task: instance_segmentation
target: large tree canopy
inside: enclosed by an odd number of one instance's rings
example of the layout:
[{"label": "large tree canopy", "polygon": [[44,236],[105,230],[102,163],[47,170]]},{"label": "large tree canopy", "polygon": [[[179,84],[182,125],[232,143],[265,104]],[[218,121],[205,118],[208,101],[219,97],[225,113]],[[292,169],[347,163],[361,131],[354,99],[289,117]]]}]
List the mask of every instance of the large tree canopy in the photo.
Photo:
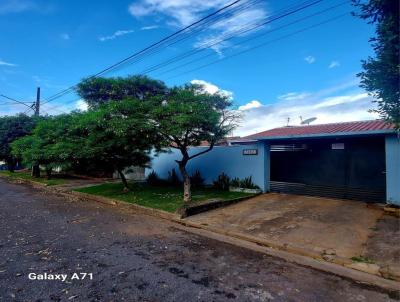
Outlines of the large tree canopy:
[{"label": "large tree canopy", "polygon": [[368,92],[376,98],[376,102],[378,107],[376,111],[387,121],[394,124],[400,131],[400,94],[399,89],[400,71],[399,56],[400,42],[399,31],[400,27],[399,22],[399,1],[393,0],[370,0],[365,3],[358,0],[353,0],[354,5],[359,8],[359,12],[355,14],[366,20],[371,24],[376,24],[376,36],[370,39],[375,53],[375,57],[369,57],[361,63],[364,71],[358,74],[361,79],[361,87],[365,88]]},{"label": "large tree canopy", "polygon": [[149,111],[149,104],[136,99],[127,99],[120,102],[111,102],[101,106],[96,110],[92,110],[80,115],[79,119],[74,123],[72,130],[75,134],[84,138],[80,146],[85,152],[81,159],[87,162],[95,162],[107,169],[111,169],[119,173],[126,189],[129,189],[122,170],[131,166],[146,166],[150,160],[149,154],[152,148],[159,149],[160,141],[155,130],[149,123],[147,112]]},{"label": "large tree canopy", "polygon": [[11,154],[11,148],[10,144],[17,139],[26,135],[30,133],[34,127],[37,120],[26,115],[21,114],[16,116],[8,116],[0,117],[0,159],[6,162],[10,170],[12,171],[16,162],[16,158]]},{"label": "large tree canopy", "polygon": [[[188,203],[191,199],[190,177],[186,170],[187,163],[192,159],[212,150],[216,142],[228,135],[236,126],[238,119],[238,115],[233,111],[229,110],[231,103],[229,97],[221,93],[209,94],[200,85],[185,85],[187,86],[173,88],[167,96],[155,96],[151,101],[153,104],[151,115],[151,120],[156,128],[160,136],[167,142],[170,147],[180,150],[182,158],[177,161],[184,183],[184,201]],[[209,146],[199,153],[193,154],[189,154],[189,148],[193,146],[198,146],[204,141],[208,142]]]},{"label": "large tree canopy", "polygon": [[70,128],[73,120],[76,119],[77,114],[75,113],[49,117],[38,122],[31,134],[18,139],[11,144],[12,148],[12,154],[17,158],[22,160],[24,164],[32,166],[40,165],[46,168],[48,178],[50,177],[52,169],[56,167],[68,167],[81,149],[80,148],[82,141],[82,137],[74,137],[70,135]]},{"label": "large tree canopy", "polygon": [[91,78],[84,80],[78,85],[77,92],[88,104],[92,108],[111,101],[120,101],[127,98],[142,100],[155,95],[164,94],[167,92],[167,86],[161,81],[153,79],[146,76],[134,75],[134,76],[110,78]]},{"label": "large tree canopy", "polygon": [[127,190],[128,186],[123,171],[124,169],[133,166],[146,166],[150,160],[149,153],[154,148],[159,151],[162,143],[153,125],[149,123],[148,114],[151,108],[149,103],[134,99],[127,99],[123,101],[104,104],[95,109],[80,113],[52,117],[40,122],[34,130],[32,134],[15,141],[12,145],[14,155],[22,158],[25,163],[32,165],[40,165],[46,168],[49,175],[53,167],[75,168],[84,165],[94,167],[99,170],[110,172],[118,171]]}]

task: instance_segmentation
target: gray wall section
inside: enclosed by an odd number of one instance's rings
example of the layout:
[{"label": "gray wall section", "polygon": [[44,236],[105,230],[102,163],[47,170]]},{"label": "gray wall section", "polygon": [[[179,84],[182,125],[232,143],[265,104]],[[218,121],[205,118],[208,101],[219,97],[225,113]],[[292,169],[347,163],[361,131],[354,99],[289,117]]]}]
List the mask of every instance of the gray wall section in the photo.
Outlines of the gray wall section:
[{"label": "gray wall section", "polygon": [[393,204],[400,205],[400,138],[396,136],[387,136],[385,141],[386,155],[386,186],[387,202]]},{"label": "gray wall section", "polygon": [[[200,156],[190,160],[187,167],[189,174],[193,174],[198,169],[207,184],[211,184],[217,178],[219,174],[223,172],[232,178],[235,177],[243,178],[251,176],[254,183],[260,187],[264,191],[269,191],[269,147],[263,143],[259,143],[254,145],[214,147],[211,151]],[[151,164],[151,168],[146,169],[146,176],[153,170],[157,173],[160,178],[167,178],[169,173],[174,167],[179,176],[179,170],[175,160],[181,158],[180,150],[172,149],[170,153],[162,153],[153,157]],[[258,155],[243,155],[243,149],[258,149]],[[205,147],[192,147],[189,153],[192,155],[205,149]]]}]

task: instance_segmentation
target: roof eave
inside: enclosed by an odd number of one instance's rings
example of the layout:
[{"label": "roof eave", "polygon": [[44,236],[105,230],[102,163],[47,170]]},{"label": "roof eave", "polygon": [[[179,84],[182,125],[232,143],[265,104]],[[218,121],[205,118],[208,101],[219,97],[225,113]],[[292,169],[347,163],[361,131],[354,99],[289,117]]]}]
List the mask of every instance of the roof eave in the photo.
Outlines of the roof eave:
[{"label": "roof eave", "polygon": [[256,136],[250,139],[254,140],[282,140],[286,139],[307,138],[321,138],[330,137],[359,136],[380,135],[395,134],[396,132],[395,130],[391,129],[386,129],[382,130],[377,130],[346,132],[328,133],[320,134],[322,133],[312,134],[291,135],[283,136],[260,136],[258,137]]}]

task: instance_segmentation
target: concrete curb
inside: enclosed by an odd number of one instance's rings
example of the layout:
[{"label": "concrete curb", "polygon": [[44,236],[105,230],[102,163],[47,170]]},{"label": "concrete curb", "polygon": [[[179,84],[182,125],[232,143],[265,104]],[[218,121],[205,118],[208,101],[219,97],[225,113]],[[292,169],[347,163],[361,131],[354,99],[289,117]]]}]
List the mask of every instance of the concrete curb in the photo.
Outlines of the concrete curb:
[{"label": "concrete curb", "polygon": [[49,187],[47,184],[30,180],[25,179],[21,178],[16,178],[10,177],[6,175],[1,175],[0,173],[0,178],[1,178],[13,183],[28,184],[33,186],[36,188],[40,188]]},{"label": "concrete curb", "polygon": [[[325,272],[330,273],[355,282],[372,286],[396,293],[400,291],[400,282],[393,281],[379,276],[351,268],[347,267],[349,261],[344,261],[332,262],[328,262],[324,260],[319,256],[287,246],[281,246],[256,237],[246,235],[239,233],[216,229],[189,221],[181,218],[178,214],[166,212],[161,210],[153,209],[122,201],[80,192],[68,190],[54,186],[47,186],[44,184],[26,180],[16,181],[22,183],[33,184],[35,188],[40,188],[46,191],[66,197],[73,197],[79,200],[86,201],[94,201],[113,206],[123,206],[131,209],[139,213],[167,220],[176,223],[178,228],[185,231],[234,245],[240,247],[250,249],[257,252],[261,252],[267,255],[280,258],[286,261]],[[1,177],[7,180],[15,180],[8,177]]]},{"label": "concrete curb", "polygon": [[150,208],[127,202],[106,197],[99,196],[81,192],[73,191],[68,191],[68,193],[76,197],[81,200],[85,201],[89,200],[90,201],[94,201],[114,206],[122,206],[127,207],[136,211],[137,212],[148,215],[176,222],[181,220],[180,215],[156,209]]},{"label": "concrete curb", "polygon": [[254,197],[261,194],[262,193],[255,193],[253,194],[248,196],[240,197],[228,200],[222,200],[211,202],[203,202],[186,207],[182,208],[182,213],[183,211],[181,218],[184,218],[205,212],[211,210],[219,208],[228,206]]}]

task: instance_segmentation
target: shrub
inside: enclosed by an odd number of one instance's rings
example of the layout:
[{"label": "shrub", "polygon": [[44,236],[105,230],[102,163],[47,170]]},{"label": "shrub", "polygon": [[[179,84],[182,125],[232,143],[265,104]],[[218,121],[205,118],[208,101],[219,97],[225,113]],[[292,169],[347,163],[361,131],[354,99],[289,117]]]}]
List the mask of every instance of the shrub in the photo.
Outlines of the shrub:
[{"label": "shrub", "polygon": [[241,185],[241,180],[237,177],[236,177],[232,179],[230,183],[230,186],[233,187],[240,187]]},{"label": "shrub", "polygon": [[157,173],[154,170],[147,176],[146,181],[149,185],[159,185],[163,182],[162,181],[159,177]]},{"label": "shrub", "polygon": [[252,189],[259,189],[259,187],[252,182],[252,177],[250,176],[248,177],[247,177],[240,181],[240,186],[241,188]]},{"label": "shrub", "polygon": [[182,183],[180,179],[175,170],[176,169],[172,169],[169,173],[168,171],[168,180],[167,180],[170,185],[176,186],[180,186]]},{"label": "shrub", "polygon": [[259,189],[259,187],[252,182],[252,177],[250,176],[243,179],[239,179],[238,176],[231,180],[230,185],[232,187],[250,189]]},{"label": "shrub", "polygon": [[203,179],[199,170],[196,170],[192,175],[190,178],[191,180],[191,185],[194,187],[200,187],[204,186],[204,177]]},{"label": "shrub", "polygon": [[223,171],[213,183],[214,188],[221,190],[229,190],[230,180],[229,176],[227,176]]}]

